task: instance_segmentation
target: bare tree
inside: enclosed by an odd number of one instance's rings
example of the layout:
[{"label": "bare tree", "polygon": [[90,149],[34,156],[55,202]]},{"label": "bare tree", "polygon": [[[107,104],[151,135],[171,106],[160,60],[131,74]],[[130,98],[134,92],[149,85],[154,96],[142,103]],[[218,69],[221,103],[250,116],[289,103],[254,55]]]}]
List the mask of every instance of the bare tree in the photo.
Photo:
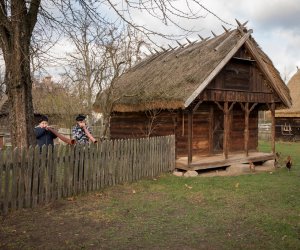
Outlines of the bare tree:
[{"label": "bare tree", "polygon": [[157,122],[159,114],[161,113],[161,110],[159,109],[153,109],[151,110],[145,111],[145,114],[148,119],[146,122],[144,130],[142,130],[142,134],[143,133],[145,137],[150,137],[156,130],[159,126],[160,124]]},{"label": "bare tree", "polygon": [[67,24],[65,20],[76,13],[77,10],[84,9],[92,20],[99,23],[107,23],[106,19],[108,15],[103,9],[107,10],[112,9],[120,21],[144,33],[149,40],[152,35],[163,35],[148,28],[144,25],[139,25],[135,24],[131,17],[130,13],[136,10],[143,11],[160,20],[167,25],[172,24],[178,27],[180,22],[174,22],[174,16],[186,19],[203,17],[198,10],[204,9],[199,0],[187,0],[185,11],[180,7],[176,6],[174,1],[169,0],[161,1],[148,0],[150,1],[128,0],[116,2],[109,0],[100,1],[98,0],[91,0],[87,1],[81,0],[76,1],[62,0],[40,1],[42,0],[0,0],[0,44],[3,54],[5,65],[5,79],[6,89],[9,100],[9,117],[11,128],[12,143],[16,146],[27,146],[34,142],[33,129],[32,130],[33,122],[32,86],[30,58],[31,52],[31,43],[34,37],[34,30],[38,20],[40,22],[44,21],[43,25],[45,32],[50,29],[54,28],[59,29],[64,29]]},{"label": "bare tree", "polygon": [[72,19],[72,26],[70,25],[66,27],[66,33],[75,49],[70,53],[68,53],[65,62],[66,66],[64,76],[66,78],[72,83],[74,92],[78,96],[87,103],[88,112],[91,113],[94,94],[98,89],[98,86],[102,79],[107,66],[107,62],[106,57],[103,56],[105,49],[98,42],[98,36],[102,36],[98,26],[92,21],[87,12],[73,14]]},{"label": "bare tree", "polygon": [[75,48],[68,56],[66,60],[68,67],[65,68],[66,72],[64,75],[73,83],[73,88],[77,94],[87,105],[90,114],[96,93],[104,93],[103,98],[102,113],[105,127],[102,131],[105,137],[113,102],[112,95],[114,79],[124,72],[124,70],[128,69],[137,61],[141,59],[141,48],[143,44],[147,44],[143,41],[143,36],[128,25],[121,28],[114,25],[106,25],[103,27],[93,23],[87,13],[73,15],[72,26],[67,27],[67,34]]}]

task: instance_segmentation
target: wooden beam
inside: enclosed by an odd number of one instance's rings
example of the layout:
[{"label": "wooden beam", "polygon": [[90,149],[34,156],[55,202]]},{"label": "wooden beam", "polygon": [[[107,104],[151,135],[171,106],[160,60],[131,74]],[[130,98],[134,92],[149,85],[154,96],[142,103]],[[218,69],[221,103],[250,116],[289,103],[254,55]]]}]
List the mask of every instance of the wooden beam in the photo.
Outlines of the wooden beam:
[{"label": "wooden beam", "polygon": [[224,112],[224,109],[219,102],[215,101],[214,103],[218,106],[218,108]]},{"label": "wooden beam", "polygon": [[195,112],[203,101],[201,99],[195,106],[193,109],[193,112]]},{"label": "wooden beam", "polygon": [[176,39],[177,44],[182,48],[185,48],[183,47],[187,44],[183,44],[179,43]]},{"label": "wooden beam", "polygon": [[174,48],[170,46],[172,45],[168,44],[169,48],[172,50],[174,50]]},{"label": "wooden beam", "polygon": [[232,102],[228,110],[229,110],[229,112],[233,109],[233,105],[234,106],[236,102]]},{"label": "wooden beam", "polygon": [[236,19],[234,20],[237,22],[238,26],[242,27],[242,24]]},{"label": "wooden beam", "polygon": [[267,102],[267,105],[271,113],[271,139],[272,149],[272,153],[275,154],[275,103],[271,103],[271,104],[270,106]]},{"label": "wooden beam", "polygon": [[245,123],[244,132],[244,150],[247,157],[249,154],[249,140],[250,136],[249,135],[249,119],[250,113],[255,107],[258,103],[253,103],[251,107],[249,109],[249,104],[248,102],[243,105],[243,103],[240,103],[240,105],[242,109],[244,112]]},{"label": "wooden beam", "polygon": [[224,105],[224,131],[223,148],[223,152],[225,159],[228,159],[228,151],[229,153],[228,145],[230,129],[229,128],[229,114],[230,112],[228,106],[228,102],[225,102]]},{"label": "wooden beam", "polygon": [[217,51],[221,46],[225,44],[225,42],[226,42],[232,38],[235,34],[233,31],[228,37],[227,35],[227,39],[226,37],[220,44],[217,44],[219,45],[215,47],[214,50]]},{"label": "wooden beam", "polygon": [[247,21],[243,23],[242,26],[245,27],[245,25],[249,22]]},{"label": "wooden beam", "polygon": [[194,42],[191,42],[187,37],[186,39],[190,45],[191,44]]},{"label": "wooden beam", "polygon": [[192,162],[192,157],[193,157],[192,153],[192,149],[193,133],[193,113],[190,111],[188,114],[188,166],[190,166]]},{"label": "wooden beam", "polygon": [[207,86],[212,80],[222,69],[234,55],[238,50],[247,40],[250,36],[252,32],[252,30],[249,30],[238,42],[232,49],[218,65],[214,68],[210,74],[200,85],[185,102],[185,107],[188,107],[191,103]]},{"label": "wooden beam", "polygon": [[227,33],[230,31],[227,29],[222,25],[221,25],[222,27],[225,31]]},{"label": "wooden beam", "polygon": [[225,159],[228,159],[229,147],[229,143],[230,125],[230,114],[232,110],[235,103],[236,102],[232,102],[230,106],[228,102],[224,102],[224,106],[222,107],[219,102],[215,102],[219,108],[219,109],[223,111],[224,119],[224,125],[223,148],[223,152]]},{"label": "wooden beam", "polygon": [[197,36],[201,39],[202,42],[204,39],[201,35],[199,35]]},{"label": "wooden beam", "polygon": [[249,145],[248,147],[249,143],[249,116],[250,112],[249,108],[249,104],[248,101],[245,105],[245,111],[244,109],[245,119],[244,138],[244,148],[246,156],[250,155],[249,154]]},{"label": "wooden beam", "polygon": [[214,109],[212,105],[210,105],[209,114],[209,154],[212,155],[213,153],[213,135],[214,129],[213,131],[214,121]]},{"label": "wooden beam", "polygon": [[217,37],[217,36],[212,30],[211,33],[215,36],[213,37]]},{"label": "wooden beam", "polygon": [[250,109],[250,112],[253,110],[258,103],[253,103]]},{"label": "wooden beam", "polygon": [[184,118],[185,120],[184,113],[183,111],[182,114],[182,136],[184,136],[185,132],[185,123]]},{"label": "wooden beam", "polygon": [[160,52],[154,48],[153,48],[157,54],[160,54]]},{"label": "wooden beam", "polygon": [[160,47],[164,52],[167,51],[164,47],[160,46]]}]

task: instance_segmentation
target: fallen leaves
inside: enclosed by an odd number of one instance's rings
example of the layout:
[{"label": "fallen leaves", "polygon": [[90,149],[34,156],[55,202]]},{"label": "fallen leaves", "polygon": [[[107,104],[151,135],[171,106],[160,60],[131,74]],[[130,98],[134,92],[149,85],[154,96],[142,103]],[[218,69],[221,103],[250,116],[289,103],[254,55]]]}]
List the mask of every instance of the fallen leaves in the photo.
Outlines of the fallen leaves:
[{"label": "fallen leaves", "polygon": [[185,187],[189,189],[192,189],[192,186],[188,186],[190,185],[185,184]]}]

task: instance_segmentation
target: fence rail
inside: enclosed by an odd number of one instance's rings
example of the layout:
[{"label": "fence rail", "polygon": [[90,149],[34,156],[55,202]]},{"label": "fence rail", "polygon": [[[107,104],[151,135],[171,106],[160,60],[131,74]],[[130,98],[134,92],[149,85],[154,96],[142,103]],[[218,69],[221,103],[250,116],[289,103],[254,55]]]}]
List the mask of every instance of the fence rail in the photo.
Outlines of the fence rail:
[{"label": "fence rail", "polygon": [[39,204],[45,204],[58,199],[100,189],[104,187],[115,185],[120,183],[136,181],[144,177],[154,177],[160,173],[169,171],[175,169],[175,140],[174,136],[166,136],[138,139],[116,140],[107,140],[97,144],[92,144],[88,146],[55,145],[54,147],[31,147],[27,149],[21,149],[17,148],[0,151],[0,213],[5,214],[11,211],[26,207],[35,207]]}]

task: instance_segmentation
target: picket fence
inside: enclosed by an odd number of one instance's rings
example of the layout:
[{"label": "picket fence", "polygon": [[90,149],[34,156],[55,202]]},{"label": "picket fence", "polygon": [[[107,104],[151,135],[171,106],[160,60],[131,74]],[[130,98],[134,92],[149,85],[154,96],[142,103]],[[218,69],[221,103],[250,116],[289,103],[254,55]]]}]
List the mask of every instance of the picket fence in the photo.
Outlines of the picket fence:
[{"label": "picket fence", "polygon": [[161,173],[170,171],[175,168],[175,137],[171,136],[136,139],[112,140],[106,140],[99,143],[87,146],[56,145],[53,147],[30,147],[27,149],[22,149],[16,148],[13,150],[8,149],[0,151],[0,213],[4,214],[22,208],[35,207],[39,204],[45,204],[64,197],[69,197],[83,193],[126,182],[130,182],[138,180],[144,177],[154,177]]}]

